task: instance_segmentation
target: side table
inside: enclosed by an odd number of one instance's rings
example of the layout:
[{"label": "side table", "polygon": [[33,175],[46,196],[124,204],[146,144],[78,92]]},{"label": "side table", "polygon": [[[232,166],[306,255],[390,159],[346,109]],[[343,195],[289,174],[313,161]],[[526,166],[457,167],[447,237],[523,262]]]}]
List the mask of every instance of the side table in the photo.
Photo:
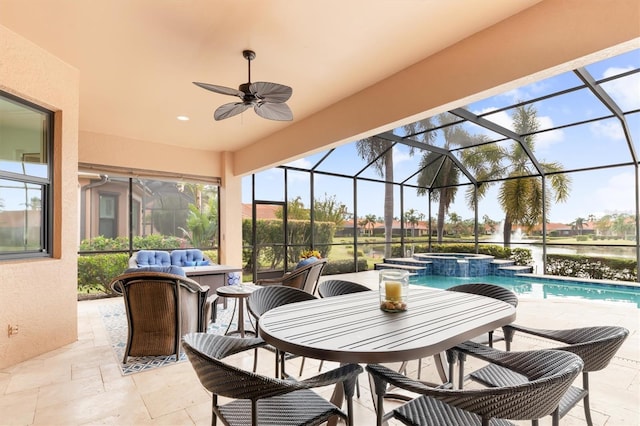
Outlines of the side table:
[{"label": "side table", "polygon": [[[222,297],[236,298],[233,312],[227,328],[224,334],[230,334],[239,333],[242,338],[244,338],[246,333],[255,335],[257,333],[252,330],[245,330],[244,318],[245,306],[245,299],[256,290],[262,287],[252,284],[241,284],[237,285],[225,286],[216,289],[216,294]],[[238,325],[236,330],[230,331],[232,320],[235,315],[236,307],[238,311]]]}]

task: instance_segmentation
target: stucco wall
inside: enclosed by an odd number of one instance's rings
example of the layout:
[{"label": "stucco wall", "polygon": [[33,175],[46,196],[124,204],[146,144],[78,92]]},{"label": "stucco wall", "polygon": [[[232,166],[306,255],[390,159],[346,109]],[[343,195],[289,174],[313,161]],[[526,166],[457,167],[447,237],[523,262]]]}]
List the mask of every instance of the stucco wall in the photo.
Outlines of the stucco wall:
[{"label": "stucco wall", "polygon": [[[16,34],[0,25],[0,89],[40,105],[56,113],[54,188],[54,258],[20,261],[0,261],[0,329],[0,368],[6,367],[73,342],[77,340],[77,189],[77,152],[79,93],[79,72]],[[6,330],[8,324],[18,325],[18,334],[8,338]]]},{"label": "stucco wall", "polygon": [[103,134],[81,131],[79,137],[79,162],[155,171],[162,171],[192,175],[221,177],[221,153],[217,151],[204,151],[160,144],[142,140],[135,140],[112,135]]}]

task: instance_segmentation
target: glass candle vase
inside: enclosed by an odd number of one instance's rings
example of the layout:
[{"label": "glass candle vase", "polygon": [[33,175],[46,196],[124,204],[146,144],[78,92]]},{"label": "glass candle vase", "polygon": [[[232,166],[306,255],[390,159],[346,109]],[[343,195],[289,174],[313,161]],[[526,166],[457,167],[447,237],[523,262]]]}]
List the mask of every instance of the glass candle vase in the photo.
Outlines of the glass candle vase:
[{"label": "glass candle vase", "polygon": [[407,271],[398,269],[384,269],[379,271],[379,287],[380,309],[387,312],[399,312],[406,311],[408,302],[409,274]]}]

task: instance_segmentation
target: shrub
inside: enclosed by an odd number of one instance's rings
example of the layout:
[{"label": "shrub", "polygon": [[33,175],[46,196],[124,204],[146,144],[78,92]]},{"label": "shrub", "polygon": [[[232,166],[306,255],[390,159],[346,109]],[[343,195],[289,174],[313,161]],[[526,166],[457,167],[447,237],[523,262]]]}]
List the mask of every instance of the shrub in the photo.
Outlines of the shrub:
[{"label": "shrub", "polygon": [[605,279],[623,281],[637,281],[637,263],[635,259],[600,257],[575,255],[547,254],[546,270],[545,273],[552,275],[592,279]]},{"label": "shrub", "polygon": [[[515,261],[516,265],[530,265],[534,263],[529,249],[503,247],[499,245],[487,244],[478,244],[478,254],[483,254],[493,256],[497,259],[511,259]],[[432,244],[430,252],[427,245],[414,244],[414,254],[421,253],[476,253],[475,245],[471,243],[452,243],[448,244]],[[392,249],[392,257],[404,257],[400,246],[394,246]]]},{"label": "shrub", "polygon": [[[173,236],[167,236],[158,234],[143,236],[134,236],[133,241],[133,246],[135,250],[144,249],[169,250],[177,249],[183,247],[183,240]],[[129,249],[129,241],[128,237],[107,238],[103,236],[98,236],[93,238],[83,240],[80,245],[80,251],[125,251]]]},{"label": "shrub", "polygon": [[[323,275],[328,275],[350,273],[355,272],[355,266],[353,261],[349,260],[330,260],[326,265],[323,271]],[[357,263],[358,267],[358,271],[364,271],[368,270],[368,265],[366,259],[358,259]]]},{"label": "shrub", "polygon": [[81,256],[78,257],[78,293],[93,293],[98,292],[108,295],[112,294],[109,284],[113,278],[127,270],[129,257],[127,253],[114,253],[112,254],[101,254]]}]

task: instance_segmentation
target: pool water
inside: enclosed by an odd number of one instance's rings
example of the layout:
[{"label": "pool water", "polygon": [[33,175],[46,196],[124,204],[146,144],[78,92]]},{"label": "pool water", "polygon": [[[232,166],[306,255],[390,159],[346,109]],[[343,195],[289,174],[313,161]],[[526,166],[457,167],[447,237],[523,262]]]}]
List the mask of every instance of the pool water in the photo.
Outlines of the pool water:
[{"label": "pool water", "polygon": [[539,299],[573,299],[592,300],[612,302],[640,308],[640,287],[635,287],[628,285],[614,285],[606,283],[595,283],[533,278],[527,277],[501,277],[492,275],[480,277],[453,277],[433,275],[434,276],[413,276],[409,279],[411,284],[421,285],[441,289],[446,289],[455,285],[478,282],[494,284],[510,289],[520,297],[522,296]]}]

